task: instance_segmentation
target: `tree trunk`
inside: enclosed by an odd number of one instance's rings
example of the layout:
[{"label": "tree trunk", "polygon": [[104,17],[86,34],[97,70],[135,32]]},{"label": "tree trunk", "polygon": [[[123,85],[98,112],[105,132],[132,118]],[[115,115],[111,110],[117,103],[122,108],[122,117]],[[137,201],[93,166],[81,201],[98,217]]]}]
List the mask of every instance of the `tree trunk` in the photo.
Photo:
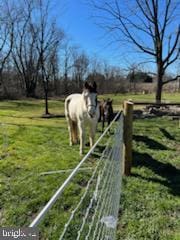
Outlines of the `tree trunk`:
[{"label": "tree trunk", "polygon": [[34,88],[30,88],[26,89],[26,97],[29,98],[35,98],[36,97],[35,90]]},{"label": "tree trunk", "polygon": [[162,65],[162,63],[161,62],[157,62],[157,81],[156,96],[156,103],[161,103],[162,92],[163,84],[163,79],[164,71]]},{"label": "tree trunk", "polygon": [[161,79],[157,79],[157,83],[156,96],[156,103],[161,103],[162,89],[162,85],[163,87],[162,82],[162,80]]},{"label": "tree trunk", "polygon": [[67,72],[65,72],[64,77],[64,93],[67,94],[68,92],[68,76]]},{"label": "tree trunk", "polygon": [[45,114],[48,115],[49,114],[48,107],[48,90],[46,88],[45,93]]},{"label": "tree trunk", "polygon": [[26,97],[30,97],[35,98],[36,96],[35,92],[36,88],[36,82],[32,80],[27,80],[25,81],[26,85]]},{"label": "tree trunk", "polygon": [[8,90],[3,80],[2,72],[0,72],[0,86],[1,86],[3,90],[2,97],[4,98],[8,98],[9,97]]}]

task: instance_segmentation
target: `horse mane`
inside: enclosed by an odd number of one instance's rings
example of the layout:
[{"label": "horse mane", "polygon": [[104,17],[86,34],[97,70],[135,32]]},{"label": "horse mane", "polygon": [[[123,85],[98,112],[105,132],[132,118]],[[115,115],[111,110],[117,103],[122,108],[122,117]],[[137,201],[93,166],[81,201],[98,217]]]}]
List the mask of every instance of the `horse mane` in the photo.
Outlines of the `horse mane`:
[{"label": "horse mane", "polygon": [[88,83],[87,80],[84,85],[84,90],[89,90],[90,93],[97,93],[97,87],[96,82],[91,83],[93,82]]}]

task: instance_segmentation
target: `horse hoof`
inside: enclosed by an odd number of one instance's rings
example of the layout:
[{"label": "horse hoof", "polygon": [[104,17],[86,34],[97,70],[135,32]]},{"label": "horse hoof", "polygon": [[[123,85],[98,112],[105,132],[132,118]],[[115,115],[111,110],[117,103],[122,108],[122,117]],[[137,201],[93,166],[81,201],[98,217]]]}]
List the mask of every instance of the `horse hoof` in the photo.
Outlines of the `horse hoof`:
[{"label": "horse hoof", "polygon": [[80,150],[80,156],[83,156],[84,152],[85,151]]}]

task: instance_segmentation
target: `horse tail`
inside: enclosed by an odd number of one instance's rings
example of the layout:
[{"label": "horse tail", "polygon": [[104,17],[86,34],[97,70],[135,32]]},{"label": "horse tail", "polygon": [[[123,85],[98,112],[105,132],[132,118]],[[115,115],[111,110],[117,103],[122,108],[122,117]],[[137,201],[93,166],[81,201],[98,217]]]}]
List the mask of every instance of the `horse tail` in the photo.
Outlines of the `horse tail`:
[{"label": "horse tail", "polygon": [[66,98],[65,103],[65,114],[66,118],[69,118],[69,104],[71,100],[70,98]]},{"label": "horse tail", "polygon": [[69,96],[67,99],[66,97],[65,104],[65,115],[69,125],[69,127],[71,134],[72,138],[72,142],[73,144],[78,142],[78,135],[77,122],[72,121],[72,120],[69,113],[69,103],[71,102],[71,98]]}]

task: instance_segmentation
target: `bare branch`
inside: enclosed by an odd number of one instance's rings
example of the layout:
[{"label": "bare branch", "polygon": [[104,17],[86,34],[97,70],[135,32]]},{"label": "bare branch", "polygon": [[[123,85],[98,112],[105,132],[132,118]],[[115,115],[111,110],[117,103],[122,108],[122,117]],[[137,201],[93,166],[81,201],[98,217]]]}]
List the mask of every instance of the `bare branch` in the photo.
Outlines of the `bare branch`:
[{"label": "bare branch", "polygon": [[[138,0],[130,1],[131,5],[125,5],[126,1],[110,0],[112,1],[104,0],[93,0],[94,5],[98,12],[102,12],[102,18],[106,14],[104,21],[104,25],[107,25],[106,29],[111,33],[115,32],[116,36],[116,40],[120,39],[124,40],[128,44],[134,45],[141,52],[154,57],[156,63],[157,75],[157,84],[156,99],[158,102],[161,98],[161,96],[163,81],[163,77],[168,66],[175,62],[179,57],[179,51],[180,28],[178,28],[177,34],[172,34],[168,42],[167,38],[167,34],[169,34],[170,26],[172,30],[178,22],[174,19],[178,10],[176,8],[178,4],[171,0],[167,0],[162,4],[157,0]],[[106,22],[107,15],[112,18]],[[174,26],[171,25],[175,22]]]},{"label": "bare branch", "polygon": [[163,42],[166,26],[167,28],[167,24],[169,20],[168,16],[171,2],[171,0],[167,0],[166,3],[165,13],[164,17],[164,21],[163,26],[161,32],[161,39]]},{"label": "bare branch", "polygon": [[170,60],[171,57],[174,53],[177,46],[178,46],[178,51],[179,53],[180,46],[177,45],[180,44],[180,25],[179,25],[176,36],[174,42],[173,46],[171,48],[168,53],[167,57],[163,60],[163,64],[168,64],[169,66],[168,62],[169,64]]},{"label": "bare branch", "polygon": [[163,81],[163,85],[168,83],[171,82],[175,81],[180,80],[180,75],[177,75],[177,76],[171,79],[170,79]]}]

